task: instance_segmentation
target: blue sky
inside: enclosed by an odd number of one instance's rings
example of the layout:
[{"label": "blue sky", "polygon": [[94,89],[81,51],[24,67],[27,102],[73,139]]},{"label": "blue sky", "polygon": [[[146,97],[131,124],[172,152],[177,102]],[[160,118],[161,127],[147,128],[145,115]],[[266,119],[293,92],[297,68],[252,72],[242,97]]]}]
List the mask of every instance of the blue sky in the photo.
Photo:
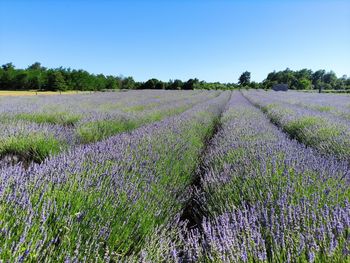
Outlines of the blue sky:
[{"label": "blue sky", "polygon": [[240,74],[246,70],[251,71],[253,80],[262,81],[268,73],[274,70],[310,68],[314,70],[320,69],[333,70],[339,76],[345,74],[350,75],[350,1],[299,1],[237,1],[213,0],[143,1],[139,0],[119,1],[106,0],[94,1],[52,1],[32,1],[0,0],[0,63],[13,62],[17,68],[26,67],[37,60],[47,67],[70,67],[74,69],[84,69],[90,72],[117,75],[132,76],[137,80],[143,81],[153,77],[163,80],[180,78],[184,80],[194,77],[208,81],[236,82]]}]

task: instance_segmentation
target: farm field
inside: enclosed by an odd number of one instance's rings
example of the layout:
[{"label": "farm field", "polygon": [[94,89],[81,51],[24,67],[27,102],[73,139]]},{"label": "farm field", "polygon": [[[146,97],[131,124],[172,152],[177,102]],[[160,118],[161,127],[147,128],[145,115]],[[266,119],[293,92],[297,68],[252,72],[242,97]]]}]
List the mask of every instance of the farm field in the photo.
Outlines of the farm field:
[{"label": "farm field", "polygon": [[124,92],[108,92],[89,94],[65,94],[54,96],[0,96],[0,262],[350,262],[350,96],[342,95],[254,90],[216,91],[193,90],[189,91],[141,90]]}]

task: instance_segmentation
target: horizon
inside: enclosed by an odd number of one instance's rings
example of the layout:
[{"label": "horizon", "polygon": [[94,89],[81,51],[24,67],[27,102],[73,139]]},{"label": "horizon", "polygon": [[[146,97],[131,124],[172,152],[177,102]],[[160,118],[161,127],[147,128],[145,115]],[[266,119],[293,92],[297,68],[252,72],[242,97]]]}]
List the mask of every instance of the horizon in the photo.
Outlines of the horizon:
[{"label": "horizon", "polygon": [[282,3],[275,1],[240,1],[233,3],[226,1],[169,1],[165,2],[155,1],[118,1],[114,2],[106,0],[98,3],[77,1],[73,3],[66,1],[33,1],[29,3],[22,1],[1,1],[0,6],[1,23],[0,30],[0,48],[1,64],[11,62],[18,68],[25,68],[37,61],[47,68],[56,68],[61,66],[65,68],[82,69],[95,74],[132,76],[136,81],[145,81],[154,77],[165,82],[171,79],[186,80],[192,78],[213,82],[236,83],[240,75],[246,70],[251,72],[253,81],[261,82],[272,71],[279,71],[287,69],[298,70],[305,68],[315,71],[321,69],[335,72],[337,76],[350,75],[350,1],[286,1]]}]

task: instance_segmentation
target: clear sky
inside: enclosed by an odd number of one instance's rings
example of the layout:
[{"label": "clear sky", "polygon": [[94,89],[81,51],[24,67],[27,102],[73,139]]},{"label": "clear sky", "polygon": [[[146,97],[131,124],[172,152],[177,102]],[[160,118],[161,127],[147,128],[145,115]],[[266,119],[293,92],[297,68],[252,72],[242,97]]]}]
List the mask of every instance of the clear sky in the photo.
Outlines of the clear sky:
[{"label": "clear sky", "polygon": [[74,69],[84,69],[90,72],[116,75],[133,76],[136,80],[143,81],[153,77],[166,81],[177,78],[184,80],[194,77],[208,81],[236,82],[240,74],[246,70],[251,71],[253,80],[260,81],[264,79],[268,72],[290,68],[294,70],[304,68],[333,70],[339,76],[345,74],[350,75],[350,1],[276,0],[265,1],[183,0],[143,1],[139,0],[119,1],[106,0],[92,1],[75,0],[39,1],[0,0],[0,63],[13,62],[17,68],[26,67],[37,60],[47,67],[70,67]]}]

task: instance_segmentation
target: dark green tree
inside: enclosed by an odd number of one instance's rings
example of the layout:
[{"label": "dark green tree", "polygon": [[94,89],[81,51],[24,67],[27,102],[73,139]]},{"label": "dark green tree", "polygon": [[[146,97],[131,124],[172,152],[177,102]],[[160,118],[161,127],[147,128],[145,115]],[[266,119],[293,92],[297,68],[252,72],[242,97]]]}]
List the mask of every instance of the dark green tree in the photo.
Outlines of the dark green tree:
[{"label": "dark green tree", "polygon": [[250,72],[246,71],[244,72],[243,72],[239,78],[239,82],[238,80],[239,85],[244,86],[246,86],[250,84],[251,74]]},{"label": "dark green tree", "polygon": [[27,70],[34,70],[38,71],[41,70],[45,70],[45,68],[41,66],[41,63],[37,62],[33,63],[32,65],[28,66]]},{"label": "dark green tree", "polygon": [[124,89],[134,89],[136,88],[136,84],[133,78],[131,77],[127,77],[122,79],[121,88]]},{"label": "dark green tree", "polygon": [[153,78],[151,79],[150,79],[142,84],[141,85],[139,88],[144,89],[156,89],[158,84],[159,83],[161,82],[157,79]]},{"label": "dark green tree", "polygon": [[174,81],[170,80],[168,85],[167,86],[168,89],[173,90],[181,90],[183,86],[183,82],[181,80],[177,79],[175,80]]},{"label": "dark green tree", "polygon": [[40,76],[41,75],[34,75],[30,77],[29,76],[27,84],[27,88],[31,90],[35,90],[38,89],[38,90],[42,89],[43,82]]},{"label": "dark green tree", "polygon": [[312,84],[311,80],[310,80],[307,78],[301,78],[303,79],[299,79],[297,83],[297,89],[300,90],[307,90],[312,89]]},{"label": "dark green tree", "polygon": [[2,70],[2,72],[0,80],[0,89],[3,90],[8,90],[15,89],[14,81],[15,79],[16,71],[14,66],[12,63],[8,63],[1,66]]},{"label": "dark green tree", "polygon": [[19,90],[23,90],[28,89],[28,75],[26,71],[22,71],[18,73],[17,73],[13,81],[13,85],[12,85],[14,89]]},{"label": "dark green tree", "polygon": [[192,90],[198,87],[199,83],[199,81],[196,77],[195,79],[190,79],[186,82],[183,84],[182,89],[185,90]]},{"label": "dark green tree", "polygon": [[14,63],[7,63],[3,65],[2,64],[2,69],[5,71],[10,71],[15,69],[14,65],[12,64]]},{"label": "dark green tree", "polygon": [[49,70],[47,75],[47,79],[46,90],[55,91],[63,91],[68,89],[64,78],[61,72],[53,70]]},{"label": "dark green tree", "polygon": [[111,90],[116,89],[120,88],[119,87],[119,82],[115,77],[111,76],[107,76],[106,79],[105,89]]}]

